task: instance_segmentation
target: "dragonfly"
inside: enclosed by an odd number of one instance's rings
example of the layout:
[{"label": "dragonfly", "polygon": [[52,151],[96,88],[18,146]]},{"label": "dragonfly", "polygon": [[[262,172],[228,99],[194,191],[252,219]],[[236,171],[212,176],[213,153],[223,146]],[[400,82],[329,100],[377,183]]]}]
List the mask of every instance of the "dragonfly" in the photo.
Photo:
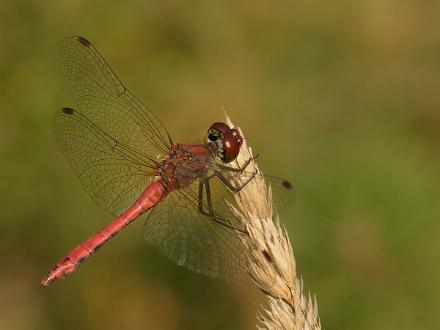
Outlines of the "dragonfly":
[{"label": "dragonfly", "polygon": [[[242,282],[246,275],[246,261],[239,235],[247,235],[247,231],[231,212],[228,202],[233,203],[231,196],[237,193],[257,175],[262,175],[256,170],[247,170],[253,158],[249,158],[240,169],[230,165],[238,156],[243,140],[239,130],[222,122],[215,122],[208,128],[206,143],[174,143],[170,135],[157,116],[125,87],[95,47],[85,37],[74,36],[64,38],[60,43],[58,51],[64,77],[78,108],[64,107],[57,111],[52,117],[52,130],[60,148],[92,200],[116,217],[113,221],[67,253],[44,277],[41,284],[46,286],[69,275],[119,232],[142,215],[147,214],[143,228],[146,240],[176,263],[193,271],[214,277],[220,277],[232,282]],[[290,193],[293,189],[289,182],[282,179],[272,178],[270,183]],[[234,184],[230,177],[241,178],[242,185]]]}]

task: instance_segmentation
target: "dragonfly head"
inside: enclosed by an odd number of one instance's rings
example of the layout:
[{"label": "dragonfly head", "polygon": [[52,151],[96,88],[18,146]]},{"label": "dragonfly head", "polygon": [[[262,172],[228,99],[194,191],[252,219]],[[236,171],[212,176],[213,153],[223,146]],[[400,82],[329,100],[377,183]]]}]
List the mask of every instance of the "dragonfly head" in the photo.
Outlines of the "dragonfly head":
[{"label": "dragonfly head", "polygon": [[234,128],[231,128],[226,124],[222,122],[214,122],[208,130],[208,141],[212,143],[215,147],[214,150],[215,156],[221,159],[224,163],[228,163],[234,160],[238,156],[243,140],[238,130]]}]

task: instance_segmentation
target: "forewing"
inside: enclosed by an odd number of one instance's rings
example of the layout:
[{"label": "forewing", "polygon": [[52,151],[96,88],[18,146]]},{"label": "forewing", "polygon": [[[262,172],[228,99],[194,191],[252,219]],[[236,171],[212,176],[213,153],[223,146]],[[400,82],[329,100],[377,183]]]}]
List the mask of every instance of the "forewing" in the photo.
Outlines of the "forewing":
[{"label": "forewing", "polygon": [[242,173],[238,173],[223,171],[222,174],[228,182],[229,182],[234,186],[239,188],[244,183],[250,180],[254,180],[258,182],[264,182],[266,189],[270,187],[271,197],[271,203],[277,213],[282,214],[289,210],[295,202],[296,196],[295,190],[292,184],[287,180],[279,177],[262,174],[260,171],[256,172],[243,171]]},{"label": "forewing", "polygon": [[142,151],[151,158],[155,159],[159,152],[166,153],[172,143],[168,133],[157,117],[128,90],[124,86],[100,54],[89,41],[81,37],[66,37],[61,42],[59,48],[59,57],[64,75],[70,90],[81,112],[91,121],[116,140]]},{"label": "forewing", "polygon": [[279,214],[283,214],[291,208],[295,202],[296,198],[296,193],[292,183],[291,183],[285,179],[273,176],[263,175],[263,178],[267,186],[270,187],[272,194],[273,204],[276,210]]},{"label": "forewing", "polygon": [[52,121],[53,132],[63,152],[77,174],[88,193],[95,202],[113,214],[119,214],[132,204],[140,195],[150,181],[158,158],[166,153],[171,143],[168,133],[154,114],[126,89],[96,49],[83,37],[67,37],[60,42],[59,55],[64,76],[78,106],[78,110],[66,108],[56,112]]}]

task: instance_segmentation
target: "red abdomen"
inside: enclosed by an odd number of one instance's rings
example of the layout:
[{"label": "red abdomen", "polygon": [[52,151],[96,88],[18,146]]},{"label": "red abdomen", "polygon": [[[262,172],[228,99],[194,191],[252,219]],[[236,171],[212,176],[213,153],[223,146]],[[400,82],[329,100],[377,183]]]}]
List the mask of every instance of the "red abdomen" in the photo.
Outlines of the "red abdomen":
[{"label": "red abdomen", "polygon": [[92,236],[84,242],[72,250],[64,257],[57,264],[47,275],[41,282],[45,287],[54,281],[64,278],[74,271],[80,264],[86,260],[105,243],[120,231],[144,213],[159,203],[163,199],[166,194],[166,190],[161,182],[156,181],[149,184],[141,196],[129,209],[119,216],[111,223]]}]

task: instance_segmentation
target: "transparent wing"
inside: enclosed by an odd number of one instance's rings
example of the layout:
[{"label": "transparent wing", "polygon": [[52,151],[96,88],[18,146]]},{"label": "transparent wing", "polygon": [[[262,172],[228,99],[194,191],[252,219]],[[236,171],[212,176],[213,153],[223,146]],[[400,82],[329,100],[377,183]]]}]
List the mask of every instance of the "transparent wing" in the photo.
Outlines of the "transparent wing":
[{"label": "transparent wing", "polygon": [[238,181],[239,182],[245,182],[252,177],[256,179],[256,181],[262,181],[266,186],[270,188],[272,198],[271,202],[275,210],[279,214],[283,214],[287,211],[294,205],[296,197],[296,193],[294,188],[292,184],[287,180],[283,178],[263,174],[260,172],[256,173],[245,171],[247,172],[240,173],[222,172],[228,181],[234,183],[235,187],[239,185]]},{"label": "transparent wing", "polygon": [[53,131],[60,147],[88,193],[95,202],[113,214],[118,214],[123,211],[137,199],[150,181],[158,157],[165,154],[172,142],[166,130],[152,112],[125,88],[99,53],[87,40],[81,37],[67,37],[60,42],[59,55],[64,76],[78,106],[78,110],[66,108],[56,112],[52,121]]},{"label": "transparent wing", "polygon": [[81,37],[66,37],[61,42],[59,48],[59,55],[62,69],[69,88],[79,108],[85,116],[115,139],[140,150],[154,159],[160,151],[166,153],[172,142],[168,133],[157,117],[128,90],[124,86],[103,58],[90,42]]},{"label": "transparent wing", "polygon": [[266,184],[271,188],[273,201],[276,211],[280,214],[282,214],[292,207],[295,202],[296,197],[296,193],[294,187],[290,182],[285,179],[273,176],[264,175],[263,178]]},{"label": "transparent wing", "polygon": [[[237,206],[233,193],[224,182],[217,177],[212,177],[209,181],[209,187],[204,183],[200,186],[200,181],[196,181],[188,187],[171,193],[160,205],[153,209],[144,224],[144,232],[146,240],[178,264],[196,272],[225,279],[229,282],[238,283],[249,283],[246,260],[243,252],[245,248],[239,237],[246,231],[243,224],[232,212],[230,206]],[[285,180],[274,177],[265,177],[266,184],[270,184],[274,197],[283,201],[275,203],[277,208],[280,204],[283,210],[294,203],[294,192],[292,186]],[[225,177],[231,175],[243,181],[252,180],[259,176],[252,173],[224,173]],[[208,189],[210,198],[208,198]]]},{"label": "transparent wing", "polygon": [[[190,186],[180,190],[171,192],[162,203],[153,209],[144,223],[144,233],[146,240],[176,263],[193,271],[214,277],[222,278],[229,282],[236,283],[249,283],[247,272],[246,260],[243,253],[244,248],[236,232],[229,226],[231,219],[226,219],[225,215],[220,212],[224,208],[216,209],[216,216],[217,222],[210,217],[199,212],[199,185],[197,181]],[[206,200],[203,205],[206,209]],[[224,201],[219,206],[224,205]],[[223,221],[226,225],[221,225]]]},{"label": "transparent wing", "polygon": [[118,215],[125,210],[141,195],[145,188],[151,181],[154,174],[149,159],[144,154],[117,141],[78,111],[68,108],[64,108],[54,114],[52,121],[53,130],[58,143],[66,158],[78,176],[86,191],[96,203],[114,215]]}]

